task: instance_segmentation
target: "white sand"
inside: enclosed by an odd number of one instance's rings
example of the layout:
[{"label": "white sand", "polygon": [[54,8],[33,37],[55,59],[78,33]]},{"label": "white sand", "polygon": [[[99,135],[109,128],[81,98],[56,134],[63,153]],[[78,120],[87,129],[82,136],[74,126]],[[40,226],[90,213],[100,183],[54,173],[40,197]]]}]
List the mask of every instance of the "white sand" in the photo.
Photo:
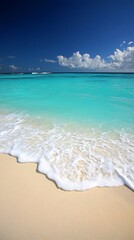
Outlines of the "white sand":
[{"label": "white sand", "polygon": [[134,240],[134,193],[126,187],[108,188],[97,188],[82,192],[66,192],[58,189],[53,182],[49,180],[43,175],[36,172],[37,164],[22,164],[16,163],[16,159],[7,155],[0,155],[0,236],[0,240],[110,240]]}]

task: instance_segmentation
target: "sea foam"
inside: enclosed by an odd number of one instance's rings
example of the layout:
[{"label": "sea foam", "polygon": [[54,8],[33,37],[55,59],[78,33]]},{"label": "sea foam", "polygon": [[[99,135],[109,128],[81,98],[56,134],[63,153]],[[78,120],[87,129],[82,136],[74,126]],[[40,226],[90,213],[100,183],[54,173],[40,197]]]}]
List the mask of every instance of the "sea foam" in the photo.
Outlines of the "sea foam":
[{"label": "sea foam", "polygon": [[24,114],[10,114],[4,113],[0,115],[0,153],[7,153],[17,157],[18,162],[36,162],[38,165],[38,171],[47,175],[48,178],[53,180],[59,188],[66,190],[84,190],[92,188],[92,187],[113,186],[125,185],[134,190],[134,137],[133,132],[123,130],[105,131],[100,128],[95,128],[89,127],[85,129],[75,127],[71,127],[67,124],[58,124],[54,122],[43,119],[33,119]]}]

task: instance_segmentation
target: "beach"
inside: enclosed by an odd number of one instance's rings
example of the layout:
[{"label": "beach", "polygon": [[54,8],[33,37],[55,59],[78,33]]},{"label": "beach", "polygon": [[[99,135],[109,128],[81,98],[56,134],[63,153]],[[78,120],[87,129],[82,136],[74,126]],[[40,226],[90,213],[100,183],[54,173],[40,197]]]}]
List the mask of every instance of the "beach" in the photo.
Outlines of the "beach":
[{"label": "beach", "polygon": [[46,178],[45,175],[36,172],[37,164],[33,163],[27,163],[23,164],[17,163],[16,158],[1,153],[0,158],[0,187],[1,191],[0,198],[0,239],[5,240],[29,240],[46,239],[50,240],[54,239],[87,240],[85,239],[96,240],[116,240],[129,240],[134,239],[134,230],[133,226],[134,214],[134,200],[133,191],[124,186],[120,187],[100,188],[93,188],[86,191],[65,191],[58,188],[55,183]]},{"label": "beach", "polygon": [[134,190],[134,155],[134,116],[133,112],[134,81],[133,83],[134,74],[124,74],[60,73],[45,74],[47,75],[39,74],[10,74],[0,75],[0,153],[7,153],[18,158],[18,162],[34,162],[38,164],[38,171],[46,175],[55,182],[58,187],[64,190],[86,190],[95,187],[113,187],[125,185]]},{"label": "beach", "polygon": [[134,35],[133,31],[134,15],[134,0],[114,1],[83,1],[79,0],[69,1],[27,1],[1,1],[0,22],[1,33],[0,42],[0,185],[0,240],[134,240]]}]

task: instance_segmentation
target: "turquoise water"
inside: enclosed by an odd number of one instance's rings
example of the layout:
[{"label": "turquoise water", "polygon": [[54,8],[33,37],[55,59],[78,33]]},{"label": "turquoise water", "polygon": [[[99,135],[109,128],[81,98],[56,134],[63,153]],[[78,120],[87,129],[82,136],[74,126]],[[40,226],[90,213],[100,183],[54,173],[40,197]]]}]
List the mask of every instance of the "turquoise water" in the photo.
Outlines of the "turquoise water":
[{"label": "turquoise water", "polygon": [[12,75],[0,76],[0,107],[7,108],[19,111],[24,111],[34,115],[38,115],[52,117],[56,119],[77,121],[81,123],[83,122],[100,123],[111,125],[118,124],[121,126],[128,125],[134,122],[133,106],[134,104],[134,75],[130,74],[65,74],[33,75]]},{"label": "turquoise water", "polygon": [[133,154],[134,141],[133,143],[134,123],[134,74],[87,74],[69,73],[65,74],[39,74],[35,75],[29,74],[0,75],[0,107],[1,111],[0,118],[0,152],[5,152],[17,156],[19,161],[31,161],[39,163],[38,170],[46,174],[50,178],[54,180],[59,187],[69,190],[82,190],[97,186],[113,186],[125,184],[132,188],[134,183],[133,175],[134,173]]}]

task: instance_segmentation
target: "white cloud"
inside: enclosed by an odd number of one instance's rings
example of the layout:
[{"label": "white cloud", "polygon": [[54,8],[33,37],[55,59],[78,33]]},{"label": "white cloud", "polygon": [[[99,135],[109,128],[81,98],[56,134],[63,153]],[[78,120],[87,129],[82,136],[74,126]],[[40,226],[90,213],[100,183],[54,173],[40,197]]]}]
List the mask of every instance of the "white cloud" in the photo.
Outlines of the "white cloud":
[{"label": "white cloud", "polygon": [[127,41],[123,41],[120,45],[121,48],[126,42]]},{"label": "white cloud", "polygon": [[78,50],[75,54],[74,52],[72,57],[71,55],[71,57],[67,58],[63,56],[59,56],[57,57],[60,65],[65,66],[72,68],[83,68],[87,69],[85,68],[95,69],[103,67],[105,67],[105,61],[98,55],[96,55],[96,57],[92,59],[89,54],[86,53],[84,54],[82,56]]},{"label": "white cloud", "polygon": [[127,43],[129,44],[127,45],[132,45],[134,42],[133,41],[131,41]]},{"label": "white cloud", "polygon": [[45,58],[44,61],[46,62],[53,63],[58,62],[56,60],[48,59]]},{"label": "white cloud", "polygon": [[10,72],[14,72],[23,71],[24,69],[24,68],[17,66],[16,66],[12,64],[13,65],[0,64],[0,72],[6,73]]},{"label": "white cloud", "polygon": [[108,57],[108,61],[105,61],[101,56],[97,55],[93,58],[92,59],[88,53],[83,54],[83,55],[78,51],[68,58],[61,55],[59,56],[57,56],[58,61],[61,66],[68,67],[74,69],[82,69],[94,71],[134,71],[134,46],[128,47],[122,51],[118,49],[116,49],[114,53]]},{"label": "white cloud", "polygon": [[17,66],[13,65],[9,65],[9,67],[12,71],[16,71],[18,68]]},{"label": "white cloud", "polygon": [[118,71],[118,69],[127,70],[133,70],[134,72],[134,46],[129,47],[131,46],[128,47],[122,51],[118,49],[117,48],[113,55],[110,55],[109,58],[113,60],[111,63],[111,64],[114,68],[114,65],[117,69]]}]

